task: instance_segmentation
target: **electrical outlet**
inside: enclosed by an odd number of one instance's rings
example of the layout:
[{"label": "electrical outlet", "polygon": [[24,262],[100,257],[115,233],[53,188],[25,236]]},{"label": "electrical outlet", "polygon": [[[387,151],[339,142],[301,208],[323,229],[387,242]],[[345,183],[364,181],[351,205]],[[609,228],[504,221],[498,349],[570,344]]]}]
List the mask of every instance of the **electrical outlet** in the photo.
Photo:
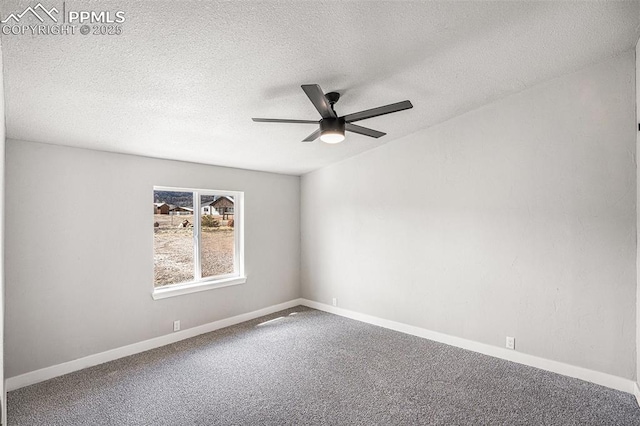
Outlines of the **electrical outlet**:
[{"label": "electrical outlet", "polygon": [[332,300],[332,303],[334,307],[337,307],[337,298],[334,297]]},{"label": "electrical outlet", "polygon": [[180,330],[180,320],[177,320],[173,322],[173,331],[175,332]]},{"label": "electrical outlet", "polygon": [[506,348],[513,350],[515,350],[515,338],[513,337],[507,336],[506,339]]}]

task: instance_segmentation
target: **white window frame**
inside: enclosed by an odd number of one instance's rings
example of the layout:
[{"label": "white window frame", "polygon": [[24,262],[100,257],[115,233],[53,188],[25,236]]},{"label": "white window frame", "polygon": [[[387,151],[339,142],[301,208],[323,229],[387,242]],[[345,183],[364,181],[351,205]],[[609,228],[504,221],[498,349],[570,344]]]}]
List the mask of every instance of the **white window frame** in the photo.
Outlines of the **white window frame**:
[{"label": "white window frame", "polygon": [[[172,284],[159,287],[155,286],[154,280],[152,280],[153,291],[152,296],[155,300],[234,285],[242,284],[246,282],[244,267],[244,192],[238,191],[218,190],[187,188],[174,187],[154,186],[152,191],[193,192],[194,225],[193,229],[194,249],[194,280],[189,282]],[[202,269],[200,252],[201,248],[201,199],[202,195],[213,195],[232,196],[234,200],[234,273],[202,278]]]}]

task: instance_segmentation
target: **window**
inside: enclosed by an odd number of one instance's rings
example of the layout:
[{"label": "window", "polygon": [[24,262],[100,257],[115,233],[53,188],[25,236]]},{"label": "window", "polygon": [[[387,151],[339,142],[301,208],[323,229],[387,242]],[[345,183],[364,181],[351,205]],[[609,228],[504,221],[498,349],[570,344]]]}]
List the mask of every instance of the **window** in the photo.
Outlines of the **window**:
[{"label": "window", "polygon": [[153,187],[154,219],[153,223],[154,241],[154,299],[162,298],[236,284],[245,283],[242,231],[243,227],[243,192],[176,188]]}]

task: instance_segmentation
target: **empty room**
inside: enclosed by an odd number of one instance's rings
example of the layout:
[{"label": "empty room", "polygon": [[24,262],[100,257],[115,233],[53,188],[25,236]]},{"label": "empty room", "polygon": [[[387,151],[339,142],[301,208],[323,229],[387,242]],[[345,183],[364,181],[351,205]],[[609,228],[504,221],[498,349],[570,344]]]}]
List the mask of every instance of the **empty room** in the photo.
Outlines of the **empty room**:
[{"label": "empty room", "polygon": [[0,3],[0,405],[2,425],[640,425],[640,319],[638,315],[638,190],[637,143],[640,132],[637,47],[640,34],[640,1],[224,1],[6,0]]}]

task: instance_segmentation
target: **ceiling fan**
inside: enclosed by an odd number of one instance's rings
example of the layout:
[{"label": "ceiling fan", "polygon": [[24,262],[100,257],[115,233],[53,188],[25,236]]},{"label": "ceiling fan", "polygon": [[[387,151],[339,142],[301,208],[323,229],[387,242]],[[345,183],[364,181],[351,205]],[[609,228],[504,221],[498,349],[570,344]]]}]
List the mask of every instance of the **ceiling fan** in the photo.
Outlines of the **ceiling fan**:
[{"label": "ceiling fan", "polygon": [[303,140],[303,142],[309,142],[313,141],[319,137],[324,142],[333,144],[343,142],[345,131],[349,131],[371,137],[378,138],[385,135],[386,133],[357,125],[352,123],[362,120],[403,110],[412,108],[414,106],[408,100],[338,117],[334,109],[334,105],[339,101],[340,94],[336,92],[330,92],[325,95],[319,85],[315,84],[310,84],[301,86],[304,91],[320,114],[322,119],[318,121],[310,120],[284,119],[251,118],[255,122],[296,123],[319,124],[319,128]]}]

